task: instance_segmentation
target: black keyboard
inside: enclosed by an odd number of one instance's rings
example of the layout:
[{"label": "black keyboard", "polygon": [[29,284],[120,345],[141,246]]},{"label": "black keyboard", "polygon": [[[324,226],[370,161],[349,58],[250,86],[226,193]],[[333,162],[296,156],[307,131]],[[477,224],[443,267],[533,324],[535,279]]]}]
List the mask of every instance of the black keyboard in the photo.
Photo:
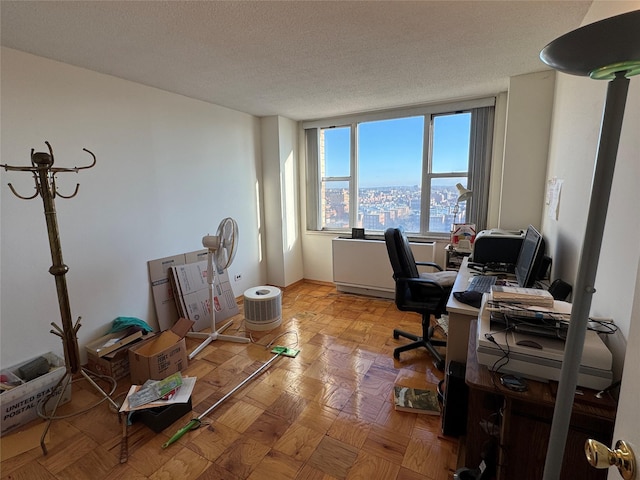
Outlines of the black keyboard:
[{"label": "black keyboard", "polygon": [[491,287],[496,283],[498,277],[491,275],[475,275],[471,280],[466,290],[466,291],[470,291],[483,293],[487,293],[491,291]]}]

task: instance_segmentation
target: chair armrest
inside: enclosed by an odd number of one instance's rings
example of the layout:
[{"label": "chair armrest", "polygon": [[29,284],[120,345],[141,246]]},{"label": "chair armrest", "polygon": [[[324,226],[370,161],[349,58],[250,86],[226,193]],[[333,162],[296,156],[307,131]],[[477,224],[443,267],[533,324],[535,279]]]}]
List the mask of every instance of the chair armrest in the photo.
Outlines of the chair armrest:
[{"label": "chair armrest", "polygon": [[438,290],[443,294],[447,293],[447,290],[441,285],[435,281],[429,279],[419,278],[408,278],[410,277],[404,278],[405,277],[396,279],[398,283],[406,285],[407,287],[414,286],[424,286],[432,288],[436,288]]},{"label": "chair armrest", "polygon": [[443,268],[441,266],[434,262],[415,262],[416,266],[427,266],[435,268],[440,271],[443,271]]}]

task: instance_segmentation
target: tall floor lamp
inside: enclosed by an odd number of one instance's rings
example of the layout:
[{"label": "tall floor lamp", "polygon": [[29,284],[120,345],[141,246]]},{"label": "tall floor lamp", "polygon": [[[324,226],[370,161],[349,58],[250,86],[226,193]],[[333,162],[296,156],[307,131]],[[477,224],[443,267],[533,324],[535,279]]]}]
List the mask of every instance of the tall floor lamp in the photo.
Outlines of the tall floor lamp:
[{"label": "tall floor lamp", "polygon": [[542,61],[560,72],[609,80],[592,183],[591,196],[584,239],[574,292],[570,326],[568,332],[543,476],[543,480],[554,480],[560,478],[562,463],[585,338],[603,235],[626,101],[630,76],[640,73],[640,9],[581,27],[554,40],[543,49],[540,55]]}]

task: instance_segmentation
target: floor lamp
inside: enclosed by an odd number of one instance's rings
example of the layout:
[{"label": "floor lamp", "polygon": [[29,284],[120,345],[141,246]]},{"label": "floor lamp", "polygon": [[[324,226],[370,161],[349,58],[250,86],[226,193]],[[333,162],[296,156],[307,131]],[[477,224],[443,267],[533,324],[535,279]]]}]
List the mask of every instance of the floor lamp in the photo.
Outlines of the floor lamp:
[{"label": "floor lamp", "polygon": [[630,76],[640,73],[640,9],[581,27],[554,40],[543,49],[540,56],[545,63],[560,72],[609,80],[600,133],[584,239],[574,292],[570,326],[568,332],[543,476],[543,480],[555,480],[560,478],[562,463],[589,316],[602,240],[624,113]]}]

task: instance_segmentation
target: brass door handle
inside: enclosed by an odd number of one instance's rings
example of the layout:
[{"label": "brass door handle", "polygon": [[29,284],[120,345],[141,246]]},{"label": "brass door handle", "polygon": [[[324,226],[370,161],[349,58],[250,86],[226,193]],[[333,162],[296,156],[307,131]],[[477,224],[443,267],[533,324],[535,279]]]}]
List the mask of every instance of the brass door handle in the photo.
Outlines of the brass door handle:
[{"label": "brass door handle", "polygon": [[598,469],[608,468],[611,466],[616,466],[624,480],[636,480],[636,461],[634,453],[627,443],[620,440],[616,442],[615,450],[612,450],[603,444],[593,439],[588,439],[585,444],[585,454],[590,465]]}]

